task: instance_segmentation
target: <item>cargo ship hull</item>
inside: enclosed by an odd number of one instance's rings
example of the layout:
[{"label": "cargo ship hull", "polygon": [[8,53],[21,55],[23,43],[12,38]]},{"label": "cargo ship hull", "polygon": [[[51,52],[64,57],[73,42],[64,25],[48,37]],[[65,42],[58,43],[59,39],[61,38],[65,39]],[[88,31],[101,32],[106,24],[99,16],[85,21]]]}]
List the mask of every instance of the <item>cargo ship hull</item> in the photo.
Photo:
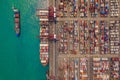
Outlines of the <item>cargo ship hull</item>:
[{"label": "cargo ship hull", "polygon": [[49,47],[48,38],[49,34],[49,30],[48,26],[49,28],[48,23],[48,10],[46,9],[39,9],[41,10],[37,10],[37,12],[38,14],[36,15],[40,17],[40,60],[42,65],[45,66],[48,64],[49,60]]},{"label": "cargo ship hull", "polygon": [[18,38],[20,35],[20,12],[17,8],[13,7],[12,8],[14,12],[14,19],[15,27],[14,27],[16,35]]}]

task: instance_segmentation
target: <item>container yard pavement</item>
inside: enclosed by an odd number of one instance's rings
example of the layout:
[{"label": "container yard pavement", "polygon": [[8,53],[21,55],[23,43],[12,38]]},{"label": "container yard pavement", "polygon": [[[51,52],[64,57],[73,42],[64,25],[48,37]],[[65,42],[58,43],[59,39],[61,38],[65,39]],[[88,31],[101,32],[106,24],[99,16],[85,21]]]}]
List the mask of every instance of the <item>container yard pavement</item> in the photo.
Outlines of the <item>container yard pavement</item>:
[{"label": "container yard pavement", "polygon": [[[69,45],[72,44],[70,41],[71,38],[69,37],[69,33],[67,33],[68,37],[67,39],[68,41],[67,43],[68,45],[68,48],[65,54],[65,51],[61,52],[59,52],[60,44],[61,44],[60,41],[54,42],[49,42],[50,46],[49,63],[50,67],[49,71],[50,69],[50,75],[51,75],[55,76],[55,80],[64,80],[64,78],[68,78],[65,80],[73,80],[70,77],[71,73],[70,69],[66,68],[69,67],[70,63],[71,60],[78,59],[80,60],[82,58],[87,58],[88,60],[88,66],[87,64],[88,70],[88,77],[87,79],[83,78],[81,79],[84,80],[92,80],[93,78],[92,62],[93,63],[91,60],[93,58],[104,58],[119,57],[120,59],[120,53],[118,54],[110,54],[110,49],[108,54],[99,54],[101,53],[94,54],[90,54],[90,51],[88,51],[88,54],[80,54],[80,45],[81,45],[79,42],[78,47],[78,48],[76,52],[76,54],[71,53],[71,51],[69,47],[70,47]],[[101,20],[107,21],[108,23],[108,27],[111,20],[115,21],[113,20],[119,20],[120,22],[120,13],[118,17],[110,17],[110,13],[109,11],[108,17],[100,17],[100,14],[98,14],[98,17],[91,17],[90,13],[91,12],[87,11],[88,12],[88,16],[86,17],[80,17],[80,12],[79,14],[78,12],[76,17],[71,17],[71,15],[69,11],[70,10],[67,10],[66,16],[60,17],[62,16],[57,17],[57,24],[51,23],[50,24],[51,28],[50,29],[50,33],[56,34],[57,36],[58,37],[63,34],[64,34],[64,32],[63,30],[60,34],[59,31],[60,29],[61,31],[61,25],[62,27],[67,20],[69,27],[70,25],[69,23],[72,21],[77,21],[78,23],[76,24],[79,24],[79,20],[80,21],[84,21],[84,20],[88,22],[89,25],[89,21],[94,20],[99,22],[98,25],[99,26]],[[64,1],[65,0],[49,0],[49,5],[56,6],[57,12],[58,13],[60,13],[59,8],[60,1]],[[77,79],[80,80],[80,73],[78,68],[78,70]],[[61,65],[64,65],[64,70],[65,71],[60,70],[59,67],[62,67],[63,68]],[[63,5],[66,6],[66,9],[69,9],[71,6],[66,4],[67,5]],[[78,29],[78,39],[80,39],[80,33]],[[88,0],[89,1],[88,3],[88,7],[90,4],[90,0]],[[70,1],[71,0],[67,0],[65,1]],[[119,6],[119,10],[120,12],[120,7]],[[75,1],[79,1],[81,0],[77,0]],[[119,26],[120,28],[120,24],[119,22]],[[75,73],[73,74],[75,77]],[[63,39],[66,38],[65,36]],[[100,4],[100,2],[97,3]],[[89,9],[90,8],[86,9],[89,10]],[[78,25],[77,25],[78,27],[80,26]],[[80,67],[80,65],[77,66]],[[75,70],[73,71],[74,73],[75,71]],[[76,5],[78,4],[77,2]],[[66,59],[68,60],[63,60]],[[54,2],[56,1],[56,3]],[[88,46],[90,46],[89,44]],[[110,2],[109,3],[110,5]],[[120,2],[119,3],[120,5]]]}]

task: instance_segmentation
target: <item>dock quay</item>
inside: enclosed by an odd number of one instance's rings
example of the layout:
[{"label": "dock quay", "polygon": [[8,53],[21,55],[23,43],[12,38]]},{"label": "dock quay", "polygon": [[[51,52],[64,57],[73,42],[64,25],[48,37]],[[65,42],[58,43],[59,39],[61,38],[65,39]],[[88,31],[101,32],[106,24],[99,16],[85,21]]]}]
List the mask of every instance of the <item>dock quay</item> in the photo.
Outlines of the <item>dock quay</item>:
[{"label": "dock quay", "polygon": [[[49,55],[49,74],[51,79],[49,80],[120,80],[120,28],[120,0],[47,0],[47,1],[49,5],[48,9],[37,9],[36,15],[40,18],[40,25],[42,22],[43,26],[47,21],[48,23],[49,34],[46,36],[48,41],[49,47],[48,51]],[[41,17],[41,15],[42,10],[44,12]]]}]

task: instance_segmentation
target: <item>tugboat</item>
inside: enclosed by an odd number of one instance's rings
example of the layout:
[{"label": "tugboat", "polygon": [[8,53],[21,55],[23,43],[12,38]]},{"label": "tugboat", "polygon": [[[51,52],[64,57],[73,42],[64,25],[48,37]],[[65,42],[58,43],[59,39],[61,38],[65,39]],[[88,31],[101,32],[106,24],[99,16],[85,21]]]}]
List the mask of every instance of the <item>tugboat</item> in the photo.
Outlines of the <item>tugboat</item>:
[{"label": "tugboat", "polygon": [[19,37],[20,35],[20,12],[17,8],[13,7],[12,8],[14,12],[14,19],[15,25],[14,30],[15,28],[16,36]]}]

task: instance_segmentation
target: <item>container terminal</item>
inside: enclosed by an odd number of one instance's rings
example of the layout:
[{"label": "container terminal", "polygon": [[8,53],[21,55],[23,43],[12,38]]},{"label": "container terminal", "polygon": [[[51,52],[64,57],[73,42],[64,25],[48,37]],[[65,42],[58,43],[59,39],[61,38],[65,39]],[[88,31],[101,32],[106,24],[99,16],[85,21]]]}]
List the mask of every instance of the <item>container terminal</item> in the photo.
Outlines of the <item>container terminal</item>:
[{"label": "container terminal", "polygon": [[40,19],[40,37],[39,35],[40,41],[40,58],[41,62],[45,67],[48,63],[49,65],[49,76],[47,76],[48,80],[120,80],[120,27],[120,0],[47,0],[48,8],[44,9],[36,9],[36,14]]}]

